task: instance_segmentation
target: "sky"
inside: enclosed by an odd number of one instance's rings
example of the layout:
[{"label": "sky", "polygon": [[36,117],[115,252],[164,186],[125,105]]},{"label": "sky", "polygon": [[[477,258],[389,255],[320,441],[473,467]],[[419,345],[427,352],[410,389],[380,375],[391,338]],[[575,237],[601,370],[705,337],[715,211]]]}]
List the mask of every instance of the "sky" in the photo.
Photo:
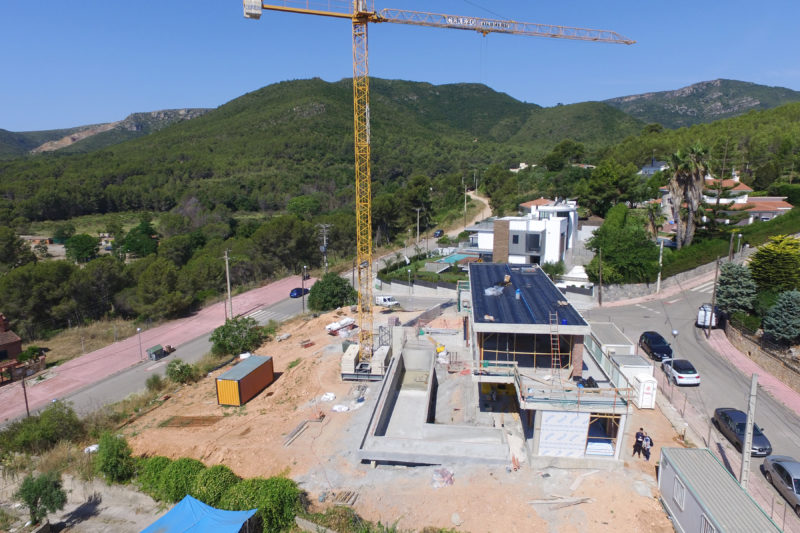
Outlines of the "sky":
[{"label": "sky", "polygon": [[[349,20],[265,11],[260,21],[244,19],[241,0],[169,0],[41,2],[26,0],[0,0],[0,129],[18,132],[65,128],[121,120],[131,113],[190,107],[215,108],[246,93],[280,81],[318,77],[330,82],[352,77],[352,34]],[[442,84],[481,83],[517,99],[546,107],[684,87],[702,81],[724,78],[800,90],[800,28],[800,2],[789,0],[744,1],[680,0],[537,1],[526,0],[375,0],[375,9],[390,8],[611,30],[637,41],[631,46],[514,35],[491,34],[485,37],[476,32],[385,23],[369,25],[369,71],[371,76]],[[348,3],[337,0],[308,0],[314,6],[327,4],[346,11]]]}]

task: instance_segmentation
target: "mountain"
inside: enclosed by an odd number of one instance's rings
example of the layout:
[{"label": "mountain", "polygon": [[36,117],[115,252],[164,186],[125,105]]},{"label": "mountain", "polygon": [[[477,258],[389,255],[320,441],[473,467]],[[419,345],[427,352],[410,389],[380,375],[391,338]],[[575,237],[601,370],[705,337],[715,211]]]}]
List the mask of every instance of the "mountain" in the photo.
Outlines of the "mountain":
[{"label": "mountain", "polygon": [[[84,214],[146,209],[157,211],[169,210],[189,195],[211,207],[222,205],[231,210],[283,211],[290,199],[298,195],[317,196],[328,210],[352,207],[353,154],[352,81],[347,79],[332,83],[317,79],[282,82],[248,93],[192,120],[179,121],[144,136],[85,153],[42,153],[0,162],[0,209],[6,207],[30,220],[62,219]],[[415,174],[435,180],[447,176],[460,176],[496,164],[509,169],[522,161],[537,161],[567,135],[586,143],[589,151],[612,144],[641,131],[641,123],[602,103],[595,102],[543,109],[478,84],[435,85],[407,81],[372,79],[370,112],[373,191],[393,193]],[[119,126],[71,144],[70,150],[89,149],[88,142],[119,133]]]},{"label": "mountain", "polygon": [[677,90],[640,94],[609,99],[604,102],[646,123],[659,123],[668,128],[676,128],[711,122],[744,114],[749,111],[770,109],[787,103],[800,101],[800,92],[780,87],[773,87],[733,80],[718,79],[698,83]]},{"label": "mountain", "polygon": [[65,129],[15,133],[0,129],[0,158],[14,157],[32,153],[57,151],[68,153],[90,152],[152,133],[177,122],[193,119],[206,113],[209,109],[197,108],[165,110],[131,114],[123,120],[109,123],[81,126]]}]

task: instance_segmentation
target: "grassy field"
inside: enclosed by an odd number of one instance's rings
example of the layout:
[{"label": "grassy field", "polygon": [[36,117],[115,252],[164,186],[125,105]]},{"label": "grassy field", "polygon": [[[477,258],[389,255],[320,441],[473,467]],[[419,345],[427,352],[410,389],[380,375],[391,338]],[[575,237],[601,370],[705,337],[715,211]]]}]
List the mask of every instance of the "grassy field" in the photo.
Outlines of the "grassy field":
[{"label": "grassy field", "polygon": [[48,339],[38,339],[25,344],[23,348],[32,345],[47,349],[47,365],[59,364],[79,356],[107,346],[118,340],[121,340],[136,334],[137,324],[130,320],[115,319],[96,322],[86,326],[76,327],[65,330]]}]

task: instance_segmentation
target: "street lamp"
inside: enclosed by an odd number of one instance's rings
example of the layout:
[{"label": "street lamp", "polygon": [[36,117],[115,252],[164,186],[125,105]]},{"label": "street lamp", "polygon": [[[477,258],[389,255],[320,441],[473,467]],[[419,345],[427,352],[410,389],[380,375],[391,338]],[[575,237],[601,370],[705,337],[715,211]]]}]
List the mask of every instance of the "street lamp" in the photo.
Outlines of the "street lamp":
[{"label": "street lamp", "polygon": [[141,332],[141,328],[139,327],[137,327],[137,332],[139,345],[140,355],[140,359],[144,358],[143,355],[142,347]]},{"label": "street lamp", "polygon": [[407,269],[408,277],[409,290],[409,294],[411,294],[411,269]]},{"label": "street lamp", "polygon": [[[674,354],[675,348],[673,348],[673,352],[672,356],[669,361],[670,365],[670,382],[674,381],[673,375],[674,369]],[[676,343],[677,337],[679,333],[677,329],[673,329],[671,332],[673,337],[673,345]]]},{"label": "street lamp", "polygon": [[743,234],[739,233],[737,235],[737,253],[741,252],[741,243],[742,235]]}]

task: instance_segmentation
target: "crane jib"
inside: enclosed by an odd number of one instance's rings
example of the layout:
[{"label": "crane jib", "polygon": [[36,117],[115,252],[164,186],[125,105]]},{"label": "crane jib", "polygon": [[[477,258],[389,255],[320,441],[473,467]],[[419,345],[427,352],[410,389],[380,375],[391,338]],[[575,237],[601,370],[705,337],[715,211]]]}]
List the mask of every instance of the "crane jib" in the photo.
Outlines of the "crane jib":
[{"label": "crane jib", "polygon": [[447,24],[479,29],[502,30],[512,30],[512,23],[504,21],[483,19],[457,16],[447,16],[446,19]]}]

